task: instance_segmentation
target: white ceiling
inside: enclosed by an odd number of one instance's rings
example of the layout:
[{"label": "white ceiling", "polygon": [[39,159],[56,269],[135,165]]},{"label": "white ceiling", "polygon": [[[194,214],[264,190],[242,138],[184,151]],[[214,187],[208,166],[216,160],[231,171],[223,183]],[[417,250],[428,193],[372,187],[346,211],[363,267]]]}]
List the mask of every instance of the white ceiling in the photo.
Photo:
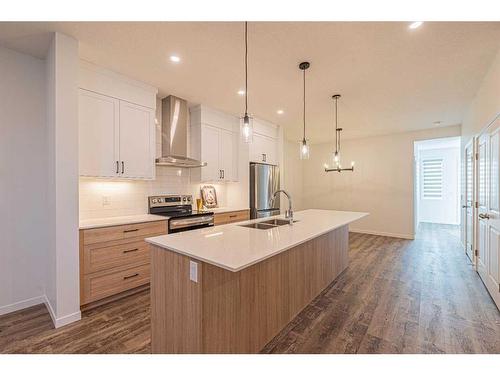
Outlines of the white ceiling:
[{"label": "white ceiling", "polygon": [[[255,115],[284,126],[287,139],[298,140],[302,138],[302,77],[297,65],[303,60],[312,64],[307,73],[307,137],[314,143],[330,141],[333,134],[333,106],[331,94],[343,94],[339,104],[339,125],[344,128],[344,137],[352,138],[435,127],[433,122],[441,120],[441,126],[460,124],[465,111],[475,94],[500,45],[500,23],[486,23],[428,22],[416,30],[410,30],[405,22],[254,22],[249,24],[249,111]],[[80,40],[80,54],[82,58],[158,87],[162,95],[174,94],[194,103],[202,103],[233,114],[241,114],[244,101],[236,92],[244,87],[243,52],[243,22],[163,22],[141,23],[126,22],[112,23],[67,22],[63,23],[0,23],[0,44],[43,58],[49,39],[46,32],[59,30]],[[183,61],[175,65],[168,59],[171,54],[179,55]],[[282,116],[275,113],[279,109],[286,111]]]}]

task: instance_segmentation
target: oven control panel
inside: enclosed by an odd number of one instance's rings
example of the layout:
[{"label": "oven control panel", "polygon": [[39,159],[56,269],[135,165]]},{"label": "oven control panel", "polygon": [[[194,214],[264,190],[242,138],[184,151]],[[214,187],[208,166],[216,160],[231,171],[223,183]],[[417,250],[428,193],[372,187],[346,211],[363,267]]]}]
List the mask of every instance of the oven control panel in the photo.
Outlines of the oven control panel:
[{"label": "oven control panel", "polygon": [[193,200],[191,195],[166,195],[162,196],[149,196],[149,207],[164,207],[180,205],[191,205]]}]

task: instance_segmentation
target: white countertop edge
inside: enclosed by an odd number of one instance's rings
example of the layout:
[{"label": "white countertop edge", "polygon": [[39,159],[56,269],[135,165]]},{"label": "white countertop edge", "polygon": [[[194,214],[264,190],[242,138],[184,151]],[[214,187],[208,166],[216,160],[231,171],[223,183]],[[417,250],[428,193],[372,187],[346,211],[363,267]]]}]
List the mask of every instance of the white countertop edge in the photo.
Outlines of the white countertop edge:
[{"label": "white countertop edge", "polygon": [[131,224],[136,224],[150,222],[161,221],[168,220],[168,217],[163,216],[159,215],[149,214],[140,214],[138,215],[120,216],[104,218],[88,219],[81,220],[79,224],[79,230],[93,229],[107,227],[117,226]]},{"label": "white countertop edge", "polygon": [[[146,238],[145,241],[149,243],[157,246],[189,257],[232,272],[238,272],[253,265],[261,262],[272,257],[315,238],[316,238],[324,234],[349,224],[362,218],[369,215],[369,213],[363,212],[356,212],[361,215],[357,218],[324,230],[310,236],[304,237],[304,239],[269,254],[259,259],[253,261],[240,267],[235,268],[212,261],[203,257],[179,250],[156,241],[152,238]],[[249,223],[268,220],[270,217],[239,222],[225,225],[243,225]],[[278,218],[282,218],[283,214],[275,217]],[[347,211],[338,211],[342,213]]]},{"label": "white countertop edge", "polygon": [[233,212],[242,211],[246,211],[251,209],[247,207],[218,207],[216,208],[204,208],[205,211],[209,212],[213,212],[214,214],[221,213]]}]

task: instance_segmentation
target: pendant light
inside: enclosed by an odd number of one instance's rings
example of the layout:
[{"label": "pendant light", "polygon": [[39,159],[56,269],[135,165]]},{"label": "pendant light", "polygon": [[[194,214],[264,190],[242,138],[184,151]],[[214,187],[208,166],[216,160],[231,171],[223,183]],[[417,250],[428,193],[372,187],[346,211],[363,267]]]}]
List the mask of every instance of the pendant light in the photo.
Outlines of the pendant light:
[{"label": "pendant light", "polygon": [[244,142],[247,143],[251,143],[253,140],[253,118],[248,115],[248,45],[247,26],[247,22],[245,22],[245,33],[244,31],[245,37],[245,111],[244,115],[240,120],[240,133]]},{"label": "pendant light", "polygon": [[333,166],[331,167],[325,164],[325,172],[330,172],[334,171],[338,172],[347,171],[354,171],[354,161],[351,162],[351,168],[342,168],[341,163],[340,153],[341,149],[341,133],[343,129],[338,127],[338,100],[341,96],[340,94],[336,94],[331,97],[334,101],[335,115],[335,150],[333,154]]},{"label": "pendant light", "polygon": [[306,70],[310,67],[310,62],[303,62],[299,64],[299,69],[303,70],[303,138],[300,144],[300,159],[303,160],[309,159],[310,149],[309,145],[307,144],[306,135],[306,82],[305,78],[306,74]]}]

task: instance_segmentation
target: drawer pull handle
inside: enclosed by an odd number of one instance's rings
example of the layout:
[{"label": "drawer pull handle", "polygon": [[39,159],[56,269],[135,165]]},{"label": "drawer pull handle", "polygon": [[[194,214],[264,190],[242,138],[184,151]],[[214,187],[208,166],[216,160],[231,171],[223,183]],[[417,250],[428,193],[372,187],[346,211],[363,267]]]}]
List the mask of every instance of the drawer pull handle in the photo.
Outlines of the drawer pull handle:
[{"label": "drawer pull handle", "polygon": [[235,218],[238,216],[236,215],[229,215],[229,218]]},{"label": "drawer pull handle", "polygon": [[139,273],[135,273],[135,274],[127,276],[125,276],[124,275],[123,280],[125,280],[139,276]]},{"label": "drawer pull handle", "polygon": [[134,249],[124,250],[123,252],[124,254],[137,251],[140,249],[136,248]]},{"label": "drawer pull handle", "polygon": [[126,230],[122,231],[125,233],[135,232],[139,230],[138,228],[134,229]]}]

